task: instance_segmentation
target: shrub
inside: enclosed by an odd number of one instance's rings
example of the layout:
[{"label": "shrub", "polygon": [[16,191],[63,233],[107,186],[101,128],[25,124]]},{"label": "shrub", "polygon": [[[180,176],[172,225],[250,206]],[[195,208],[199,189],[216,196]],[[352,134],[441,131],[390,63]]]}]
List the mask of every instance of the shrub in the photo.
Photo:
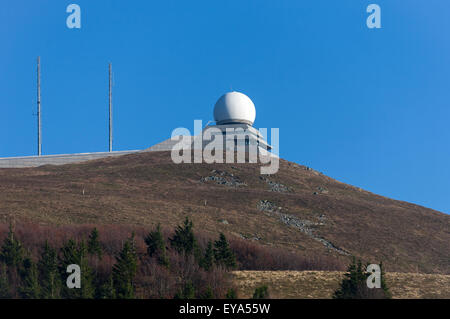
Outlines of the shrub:
[{"label": "shrub", "polygon": [[265,299],[269,298],[269,294],[267,285],[263,285],[261,286],[256,288],[253,295],[252,299]]}]

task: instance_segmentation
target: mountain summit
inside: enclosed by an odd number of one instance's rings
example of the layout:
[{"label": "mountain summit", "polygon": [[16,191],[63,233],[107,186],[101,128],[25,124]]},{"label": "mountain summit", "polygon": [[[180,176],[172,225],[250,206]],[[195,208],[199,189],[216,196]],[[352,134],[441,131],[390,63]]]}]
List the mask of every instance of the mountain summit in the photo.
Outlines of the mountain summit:
[{"label": "mountain summit", "polygon": [[163,225],[176,226],[187,216],[191,217],[197,228],[213,233],[220,231],[228,235],[302,254],[331,255],[339,259],[347,259],[354,255],[372,263],[384,262],[388,271],[411,272],[450,273],[450,216],[418,205],[386,198],[337,181],[310,168],[281,159],[279,173],[272,175],[260,175],[259,164],[173,164],[169,152],[141,152],[117,157],[106,158],[75,164],[15,169],[0,169],[0,220],[5,223],[11,220],[53,225],[82,224],[121,224],[146,226],[150,227],[159,222]]}]

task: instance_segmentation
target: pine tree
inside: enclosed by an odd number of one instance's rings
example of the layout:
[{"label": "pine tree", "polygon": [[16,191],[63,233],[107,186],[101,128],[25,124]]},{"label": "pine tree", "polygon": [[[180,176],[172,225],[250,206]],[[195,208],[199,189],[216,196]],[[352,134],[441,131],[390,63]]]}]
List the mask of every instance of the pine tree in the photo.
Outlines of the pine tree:
[{"label": "pine tree", "polygon": [[56,250],[49,246],[48,242],[46,240],[40,259],[38,263],[39,278],[41,289],[41,297],[45,299],[56,299],[60,297],[61,282],[60,275],[58,269],[58,260]]},{"label": "pine tree", "polygon": [[352,263],[348,267],[347,272],[346,272],[338,290],[335,291],[333,298],[336,299],[353,299],[358,295],[358,291],[364,283],[365,285],[366,275],[362,268],[362,264],[359,259],[358,264],[353,256]]},{"label": "pine tree", "polygon": [[[79,260],[77,254],[77,247],[76,243],[73,239],[69,239],[60,249],[59,258],[59,270],[61,278],[62,284],[61,294],[63,298],[71,299],[75,298],[79,298],[79,289],[75,288],[71,289],[67,287],[66,280],[69,275],[67,272],[67,267],[72,264],[76,264],[82,267],[78,264]],[[83,285],[83,283],[80,284]]]},{"label": "pine tree", "polygon": [[199,265],[207,271],[211,270],[214,264],[214,252],[213,245],[211,240],[209,240],[206,248],[205,253]]},{"label": "pine tree", "polygon": [[226,299],[238,299],[236,290],[237,289],[232,288],[228,289],[228,290],[226,294]]},{"label": "pine tree", "polygon": [[4,263],[0,262],[0,299],[7,299],[11,298],[11,295],[9,282],[7,270],[7,266]]},{"label": "pine tree", "polygon": [[24,258],[23,265],[21,271],[20,270],[21,276],[21,284],[19,288],[19,293],[22,298],[27,299],[35,299],[40,298],[40,288],[38,274],[38,270],[36,264],[29,258]]},{"label": "pine tree", "polygon": [[175,294],[174,299],[194,299],[195,297],[195,289],[193,284],[189,281],[185,283],[184,283],[182,288]]},{"label": "pine tree", "polygon": [[98,228],[94,228],[89,236],[88,245],[88,252],[90,255],[94,255],[98,257],[101,261],[103,253],[99,239],[99,233],[97,229]]},{"label": "pine tree", "polygon": [[161,229],[160,224],[158,224],[155,230],[149,233],[145,239],[145,243],[147,244],[147,251],[150,257],[156,256],[159,264],[168,267],[169,265],[169,260],[166,253],[166,245]]},{"label": "pine tree", "polygon": [[201,295],[201,299],[214,299],[214,294],[212,289],[211,286],[208,286],[205,292]]},{"label": "pine tree", "polygon": [[383,290],[384,294],[387,299],[391,299],[392,297],[392,295],[386,283],[385,279],[385,275],[384,268],[382,262],[380,262],[381,276],[381,289]]},{"label": "pine tree", "polygon": [[22,245],[19,240],[16,239],[11,223],[9,226],[9,230],[8,234],[3,243],[0,254],[0,260],[8,266],[20,267],[23,261],[23,250]]},{"label": "pine tree", "polygon": [[80,268],[81,274],[81,288],[68,288],[67,285],[63,285],[62,294],[64,298],[76,298],[89,299],[94,297],[93,275],[87,259],[87,247],[84,241],[77,244],[74,240],[70,239],[60,250],[60,256],[59,260],[60,268],[60,272],[64,284],[69,275],[67,272],[67,267],[72,264],[77,264]]},{"label": "pine tree", "polygon": [[335,291],[333,298],[338,299],[369,299],[390,298],[391,296],[384,279],[384,272],[381,264],[380,263],[381,273],[381,288],[373,288],[371,289],[367,287],[367,279],[370,274],[367,271],[367,265],[364,267],[359,259],[357,263],[354,257],[351,264],[350,264],[338,290]]},{"label": "pine tree", "polygon": [[60,249],[59,260],[60,258],[61,268],[62,272],[65,272],[67,264],[73,264],[77,262],[77,246],[75,240],[71,239],[68,240],[68,241],[64,243],[62,247]]},{"label": "pine tree", "polygon": [[174,237],[169,239],[170,241],[171,247],[175,249],[179,253],[183,253],[183,252],[187,255],[194,253],[195,256],[198,257],[198,245],[195,236],[193,232],[193,225],[192,220],[191,222],[187,216],[182,227],[178,226],[175,231]]},{"label": "pine tree", "polygon": [[103,282],[99,288],[97,293],[96,296],[97,299],[114,299],[115,297],[115,291],[114,284],[112,276],[110,276],[107,281]]},{"label": "pine tree", "polygon": [[103,283],[99,277],[98,271],[98,267],[99,261],[101,261],[103,256],[103,252],[101,244],[99,238],[99,233],[96,227],[90,233],[87,245],[87,249],[89,256],[94,256],[94,269],[92,269],[91,275],[93,276],[92,283],[94,287],[94,298],[101,298],[103,288]]},{"label": "pine tree", "polygon": [[224,234],[220,232],[220,236],[218,241],[215,241],[214,247],[214,254],[216,262],[223,265],[228,268],[235,268],[236,266],[236,259],[234,253],[232,252],[228,242]]},{"label": "pine tree", "polygon": [[77,253],[78,261],[78,265],[80,266],[81,274],[81,285],[79,297],[83,299],[90,299],[94,297],[95,293],[95,287],[93,281],[94,281],[94,277],[92,269],[89,265],[88,258],[88,249],[86,243],[82,240],[78,245]]},{"label": "pine tree", "polygon": [[134,238],[134,232],[132,237],[125,242],[122,249],[116,258],[116,263],[113,267],[113,280],[115,291],[116,297],[120,299],[130,299],[134,298],[134,279],[136,274],[137,268],[137,255]]}]

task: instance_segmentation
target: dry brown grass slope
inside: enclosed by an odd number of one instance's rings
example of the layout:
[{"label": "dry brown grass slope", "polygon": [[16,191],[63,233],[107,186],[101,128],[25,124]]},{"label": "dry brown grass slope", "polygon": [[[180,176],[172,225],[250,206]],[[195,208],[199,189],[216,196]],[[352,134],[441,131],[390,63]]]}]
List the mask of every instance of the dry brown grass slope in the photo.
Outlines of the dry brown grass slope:
[{"label": "dry brown grass slope", "polygon": [[173,164],[167,151],[134,154],[77,164],[23,169],[0,169],[0,222],[6,223],[13,219],[19,221],[52,225],[79,224],[115,224],[149,226],[159,222],[166,226],[172,227],[180,223],[186,215],[192,217],[196,228],[215,234],[219,231],[302,254],[331,255],[347,260],[349,253],[370,262],[384,261],[387,271],[450,273],[450,216],[424,207],[383,197],[337,181],[301,165],[281,160],[279,173],[261,179],[259,164]]},{"label": "dry brown grass slope", "polygon": [[[251,298],[256,287],[263,285],[267,285],[269,290],[270,298],[279,299],[327,299],[331,298],[334,292],[338,288],[344,273],[335,271],[236,271],[234,274],[234,281],[240,298]],[[394,299],[418,299],[439,298],[450,299],[450,275],[425,274],[411,273],[386,273],[386,282]]]}]

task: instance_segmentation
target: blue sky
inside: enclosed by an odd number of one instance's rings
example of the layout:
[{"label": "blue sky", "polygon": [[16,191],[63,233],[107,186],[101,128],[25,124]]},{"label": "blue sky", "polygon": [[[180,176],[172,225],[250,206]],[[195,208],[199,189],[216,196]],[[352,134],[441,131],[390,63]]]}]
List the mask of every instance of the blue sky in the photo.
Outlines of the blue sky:
[{"label": "blue sky", "polygon": [[[336,179],[382,195],[419,204],[449,213],[450,209],[450,80],[450,2],[443,0],[380,0],[238,1],[95,1],[77,0],[31,1],[16,0],[1,3],[0,13],[0,157],[31,155],[36,154],[35,80],[36,56],[41,55],[42,70],[43,154],[107,151],[107,65],[112,61],[114,72],[114,106],[115,150],[143,149],[168,138],[174,128],[182,126],[193,130],[193,119],[211,120],[214,103],[222,94],[232,89],[243,92],[252,98],[257,108],[256,128],[280,127],[280,153],[283,158],[312,167]],[[82,9],[82,28],[78,30],[66,28],[66,7],[71,3],[77,3]],[[372,2],[381,6],[382,29],[368,29],[366,8]]]}]

